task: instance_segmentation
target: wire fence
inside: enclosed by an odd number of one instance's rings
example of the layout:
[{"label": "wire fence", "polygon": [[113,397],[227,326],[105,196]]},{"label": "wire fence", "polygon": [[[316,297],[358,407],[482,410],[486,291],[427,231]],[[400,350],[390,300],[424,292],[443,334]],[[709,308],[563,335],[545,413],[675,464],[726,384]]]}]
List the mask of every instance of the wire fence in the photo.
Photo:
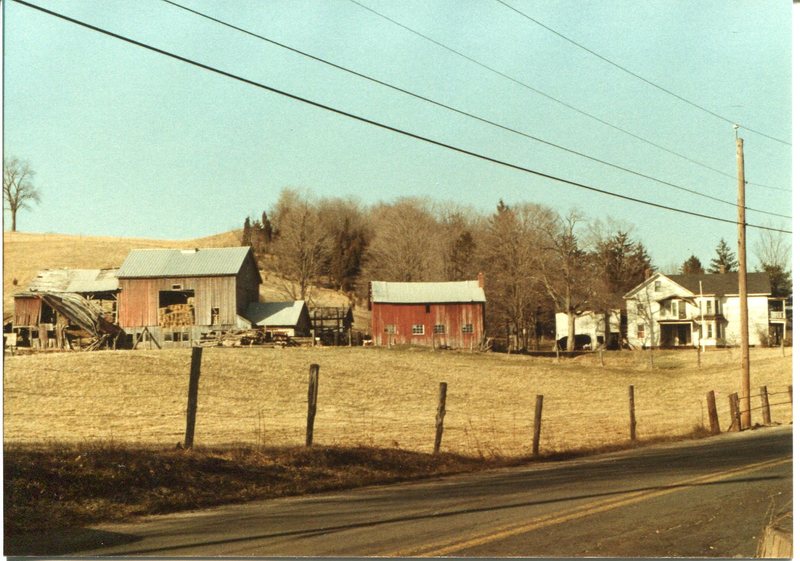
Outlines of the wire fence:
[{"label": "wire fence", "polygon": [[[579,392],[565,383],[562,391],[536,394],[537,381],[532,377],[526,391],[504,387],[502,375],[478,388],[459,382],[448,385],[441,430],[442,451],[478,455],[530,455],[535,445],[542,454],[623,443],[632,439],[678,436],[712,425],[702,394],[693,399],[672,396],[668,381],[641,391],[633,385],[618,384],[610,389]],[[188,381],[185,369],[181,375],[158,374],[168,381],[143,392],[143,385],[121,381],[116,392],[99,383],[79,394],[73,386],[62,393],[57,386],[6,384],[4,417],[6,442],[20,442],[109,440],[173,445],[185,437],[189,410]],[[320,376],[322,389],[313,421],[313,442],[325,445],[373,445],[431,452],[437,432],[438,382],[432,378],[428,386],[407,388],[390,380],[381,387],[363,383],[356,374],[326,380],[324,369]],[[206,368],[202,373],[196,404],[196,444],[201,445],[243,444],[265,446],[302,445],[306,440],[309,421],[307,373],[286,380],[245,378],[220,369]],[[785,390],[773,386],[767,393],[772,424],[792,422],[791,385]],[[749,411],[754,418],[765,410],[757,392],[752,395]],[[726,394],[716,392],[719,418],[726,418]],[[537,420],[536,395],[543,395],[543,405]]]}]

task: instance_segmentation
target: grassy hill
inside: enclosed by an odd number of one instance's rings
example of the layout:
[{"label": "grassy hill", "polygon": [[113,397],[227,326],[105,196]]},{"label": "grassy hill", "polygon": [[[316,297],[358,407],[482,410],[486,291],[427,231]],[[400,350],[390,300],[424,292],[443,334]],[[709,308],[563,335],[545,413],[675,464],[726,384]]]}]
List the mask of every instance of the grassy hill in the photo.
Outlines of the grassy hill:
[{"label": "grassy hill", "polygon": [[[239,246],[241,234],[239,229],[214,235],[190,240],[162,240],[138,238],[105,237],[15,232],[3,232],[3,301],[4,317],[8,316],[13,306],[13,294],[26,288],[40,270],[60,268],[118,268],[132,249],[215,247]],[[288,297],[281,289],[285,281],[273,273],[262,271],[263,284],[261,288],[262,300],[284,300]],[[314,302],[320,305],[343,306],[348,304],[348,298],[337,291],[320,288],[313,291]],[[366,310],[356,309],[356,328],[365,329],[368,320]]]}]

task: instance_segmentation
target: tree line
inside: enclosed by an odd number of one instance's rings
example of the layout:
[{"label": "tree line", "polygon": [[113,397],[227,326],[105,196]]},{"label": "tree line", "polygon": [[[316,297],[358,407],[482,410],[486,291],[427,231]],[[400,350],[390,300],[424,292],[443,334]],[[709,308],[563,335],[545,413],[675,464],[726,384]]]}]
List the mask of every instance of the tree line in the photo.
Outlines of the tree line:
[{"label": "tree line", "polygon": [[487,302],[487,334],[510,340],[513,349],[537,349],[543,336],[553,335],[555,311],[568,314],[569,331],[567,348],[574,348],[574,318],[586,310],[607,311],[621,308],[623,295],[655,268],[644,245],[633,237],[631,226],[612,220],[590,221],[574,210],[563,215],[544,205],[525,203],[510,205],[500,199],[493,213],[484,216],[471,207],[440,203],[420,198],[405,198],[368,207],[351,198],[317,198],[299,190],[284,189],[271,209],[244,221],[242,243],[253,247],[263,269],[277,273],[288,298],[314,300],[314,287],[321,285],[347,292],[353,301],[366,299],[370,280],[399,281],[450,281],[476,279],[480,271],[484,273]]}]

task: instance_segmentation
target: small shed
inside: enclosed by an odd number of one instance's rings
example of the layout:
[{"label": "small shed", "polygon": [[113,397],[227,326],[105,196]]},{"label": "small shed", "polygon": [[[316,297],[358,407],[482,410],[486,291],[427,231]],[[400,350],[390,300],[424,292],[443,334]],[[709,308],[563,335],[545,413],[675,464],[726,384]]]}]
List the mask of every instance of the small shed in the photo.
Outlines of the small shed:
[{"label": "small shed", "polygon": [[405,345],[420,345],[443,348],[477,349],[483,344],[485,331],[485,296],[482,274],[477,280],[448,282],[394,282],[374,281],[370,283],[370,308],[372,312],[371,327],[374,344],[380,346]]},{"label": "small shed", "polygon": [[253,327],[260,328],[274,336],[281,335],[292,337],[306,337],[310,335],[311,324],[309,310],[304,300],[276,302],[253,302],[249,304],[246,313],[246,318],[252,323]]}]

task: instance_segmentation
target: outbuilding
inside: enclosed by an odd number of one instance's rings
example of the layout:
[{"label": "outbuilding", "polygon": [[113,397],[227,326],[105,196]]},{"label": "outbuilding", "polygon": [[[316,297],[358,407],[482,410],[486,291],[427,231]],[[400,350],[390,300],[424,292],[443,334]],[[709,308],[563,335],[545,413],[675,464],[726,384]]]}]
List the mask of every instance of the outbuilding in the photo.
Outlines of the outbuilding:
[{"label": "outbuilding", "polygon": [[206,332],[240,328],[250,328],[251,324],[244,316],[249,305],[259,300],[259,286],[262,281],[251,247],[228,247],[224,248],[183,249],[146,249],[132,250],[118,271],[119,289],[119,324],[132,338],[133,346],[140,342],[153,343],[157,346],[183,346],[197,340]]},{"label": "outbuilding", "polygon": [[370,286],[371,331],[374,344],[378,346],[417,345],[441,348],[476,349],[483,343],[485,331],[485,295],[482,275],[478,280],[446,282],[397,282],[371,281]]}]

